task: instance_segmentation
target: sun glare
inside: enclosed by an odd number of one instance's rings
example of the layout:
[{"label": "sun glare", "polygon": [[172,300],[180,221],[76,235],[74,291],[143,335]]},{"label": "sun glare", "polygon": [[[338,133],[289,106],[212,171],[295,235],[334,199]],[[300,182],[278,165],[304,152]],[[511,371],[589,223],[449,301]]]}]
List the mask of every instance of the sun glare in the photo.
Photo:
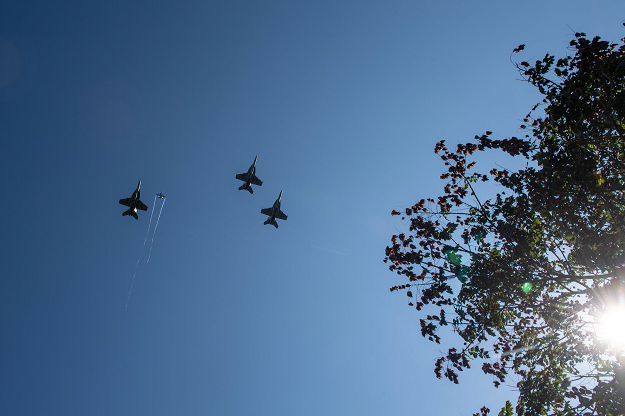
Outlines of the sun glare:
[{"label": "sun glare", "polygon": [[619,306],[621,307],[611,309],[605,312],[605,314],[599,319],[597,329],[597,335],[609,343],[616,348],[625,347],[625,306]]}]

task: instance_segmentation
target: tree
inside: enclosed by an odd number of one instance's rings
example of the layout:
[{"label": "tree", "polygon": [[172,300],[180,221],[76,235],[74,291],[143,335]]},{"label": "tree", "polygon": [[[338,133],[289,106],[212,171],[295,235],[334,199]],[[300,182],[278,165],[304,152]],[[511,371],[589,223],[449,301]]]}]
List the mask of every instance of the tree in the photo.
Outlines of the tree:
[{"label": "tree", "polygon": [[[625,346],[610,340],[599,331],[607,313],[625,307],[625,57],[625,45],[610,44],[597,37],[589,41],[584,33],[576,33],[570,44],[571,55],[557,60],[550,54],[532,64],[524,61],[515,64],[524,80],[536,87],[545,98],[531,110],[520,127],[528,132],[524,138],[491,139],[491,131],[451,150],[441,140],[434,148],[449,169],[440,178],[448,180],[441,197],[422,199],[404,212],[392,211],[410,223],[408,232],[392,236],[392,245],[385,249],[390,270],[408,278],[408,283],[392,287],[390,291],[407,290],[410,307],[435,309],[420,319],[421,333],[430,340],[440,344],[439,328],[450,324],[462,342],[436,361],[434,373],[458,384],[458,372],[471,367],[471,361],[483,360],[482,371],[493,376],[495,388],[515,374],[520,395],[516,407],[517,415],[625,415]],[[514,157],[527,159],[527,167],[516,171],[493,169],[487,174],[473,171],[476,162],[469,159],[476,152],[500,150]],[[476,191],[480,183],[493,179],[500,191],[490,199],[480,199]],[[545,111],[540,117],[534,114],[541,105]],[[512,414],[509,405],[499,414]],[[481,414],[486,415],[490,410],[482,407]],[[512,53],[524,50],[523,44]]]}]

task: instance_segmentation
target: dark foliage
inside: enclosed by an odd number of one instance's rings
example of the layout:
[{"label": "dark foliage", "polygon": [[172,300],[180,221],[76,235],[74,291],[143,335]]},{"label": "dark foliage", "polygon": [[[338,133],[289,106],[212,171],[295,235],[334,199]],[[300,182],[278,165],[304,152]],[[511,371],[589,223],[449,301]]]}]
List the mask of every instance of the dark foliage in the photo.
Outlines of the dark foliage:
[{"label": "dark foliage", "polygon": [[[391,212],[409,221],[409,232],[393,236],[384,259],[397,274],[407,277],[408,283],[391,288],[391,292],[409,288],[410,306],[437,309],[420,319],[421,333],[430,340],[440,344],[439,328],[450,324],[463,342],[436,361],[434,375],[459,384],[458,372],[471,367],[471,360],[480,360],[483,373],[492,375],[496,387],[515,374],[520,395],[516,407],[517,415],[625,415],[625,360],[622,347],[614,346],[597,336],[592,322],[610,308],[625,304],[625,123],[625,47],[578,33],[570,43],[572,55],[556,60],[550,54],[532,64],[522,61],[516,65],[523,77],[543,94],[544,115],[533,117],[537,104],[519,127],[529,132],[523,138],[493,139],[491,131],[475,137],[475,141],[449,149],[443,140],[434,147],[448,169],[440,177],[448,181],[440,197],[421,200],[403,212]],[[476,164],[468,160],[476,152],[496,149],[528,161],[526,168],[515,172],[493,169],[488,173],[469,172]],[[477,183],[494,179],[502,190],[490,199],[481,201],[475,191]],[[512,415],[512,406],[508,403],[499,415]],[[479,415],[487,415],[490,409],[481,408]],[[521,53],[525,44],[512,51]]]}]

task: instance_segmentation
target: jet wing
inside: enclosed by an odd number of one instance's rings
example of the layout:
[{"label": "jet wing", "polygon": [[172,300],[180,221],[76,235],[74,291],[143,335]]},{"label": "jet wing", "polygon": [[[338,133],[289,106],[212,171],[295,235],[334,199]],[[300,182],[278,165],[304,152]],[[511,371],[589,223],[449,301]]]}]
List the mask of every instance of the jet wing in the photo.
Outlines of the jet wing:
[{"label": "jet wing", "polygon": [[247,173],[244,173],[240,174],[236,174],[236,179],[243,181],[247,181],[248,177],[248,175]]},{"label": "jet wing", "polygon": [[131,198],[127,198],[125,199],[120,199],[119,202],[121,204],[128,207],[131,207],[132,203],[132,199]]},{"label": "jet wing", "polygon": [[251,184],[255,185],[260,186],[262,185],[262,181],[255,176],[254,175],[251,179]]},{"label": "jet wing", "polygon": [[285,214],[280,210],[279,209],[276,213],[275,217],[282,220],[287,220],[287,215]]},{"label": "jet wing", "polygon": [[136,208],[140,210],[147,211],[148,209],[148,208],[144,203],[139,200],[137,202]]},{"label": "jet wing", "polygon": [[272,215],[272,208],[264,208],[262,209],[261,210],[261,214],[267,215],[270,216]]}]

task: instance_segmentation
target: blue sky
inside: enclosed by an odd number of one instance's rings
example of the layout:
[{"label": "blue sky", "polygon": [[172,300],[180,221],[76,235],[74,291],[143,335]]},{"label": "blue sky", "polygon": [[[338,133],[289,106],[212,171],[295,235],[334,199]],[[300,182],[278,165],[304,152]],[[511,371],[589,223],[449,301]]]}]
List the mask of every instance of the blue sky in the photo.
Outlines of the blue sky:
[{"label": "blue sky", "polygon": [[[563,55],[574,30],[616,41],[624,36],[625,9],[621,1],[435,2],[385,1],[319,1],[41,2],[12,0],[0,3],[0,171],[2,175],[0,333],[0,413],[18,415],[421,415],[470,415],[484,405],[496,410],[515,392],[506,386],[496,389],[477,367],[461,376],[459,386],[434,378],[433,365],[443,348],[420,338],[418,313],[407,306],[407,298],[387,289],[403,282],[381,261],[392,234],[406,226],[389,212],[440,194],[443,164],[432,152],[440,138],[456,144],[491,129],[496,137],[519,135],[518,124],[540,96],[520,78],[509,59],[513,47],[527,45],[520,59],[540,59],[547,52]],[[156,192],[167,196],[154,241],[150,262],[146,262],[157,213],[142,253],[151,212],[140,212],[139,221],[123,216],[118,200],[130,196],[140,178],[143,202],[152,209]],[[277,230],[264,224],[260,209],[271,205],[283,189],[282,210],[290,217]],[[252,194],[239,190],[235,174],[245,172],[258,154],[257,175],[265,183]],[[137,273],[127,307],[126,302],[135,269]],[[481,162],[505,161],[497,155]]]}]

